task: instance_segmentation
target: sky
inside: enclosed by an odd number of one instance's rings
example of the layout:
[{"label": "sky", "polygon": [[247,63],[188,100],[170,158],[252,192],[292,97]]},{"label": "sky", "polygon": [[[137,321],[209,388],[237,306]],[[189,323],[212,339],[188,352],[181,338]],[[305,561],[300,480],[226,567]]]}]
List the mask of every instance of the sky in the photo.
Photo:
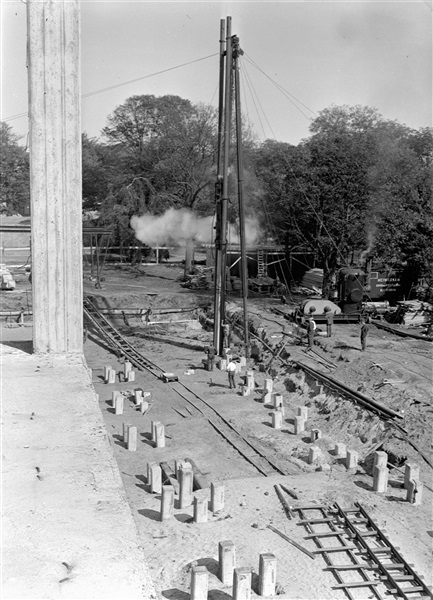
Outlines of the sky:
[{"label": "sky", "polygon": [[[432,0],[390,1],[279,1],[185,2],[106,0],[80,1],[81,17],[82,129],[91,137],[99,137],[110,113],[130,96],[143,94],[178,95],[193,102],[217,105],[218,96],[220,20],[232,16],[232,33],[238,35],[244,54],[241,60],[241,103],[244,116],[249,119],[259,140],[270,139],[296,144],[309,135],[309,125],[321,110],[331,105],[368,106],[376,108],[384,118],[397,121],[416,129],[432,125]],[[1,119],[9,124],[25,145],[27,133],[26,8],[24,0],[1,0]]]}]

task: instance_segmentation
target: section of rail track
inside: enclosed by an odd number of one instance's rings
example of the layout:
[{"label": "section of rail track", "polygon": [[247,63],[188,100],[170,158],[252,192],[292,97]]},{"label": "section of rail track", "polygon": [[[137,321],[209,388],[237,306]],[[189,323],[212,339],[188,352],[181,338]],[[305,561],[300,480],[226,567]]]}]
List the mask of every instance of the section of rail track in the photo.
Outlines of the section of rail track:
[{"label": "section of rail track", "polygon": [[355,401],[371,411],[375,412],[383,418],[392,420],[403,419],[402,415],[366,396],[350,388],[344,384],[331,377],[327,374],[318,371],[299,361],[291,361],[300,368],[318,380],[320,380],[329,387],[331,387],[343,395]]},{"label": "section of rail track", "polygon": [[427,600],[433,598],[431,589],[427,586],[422,577],[415,572],[413,566],[406,561],[397,547],[392,544],[374,521],[359,503],[355,503],[355,509],[343,510],[336,502],[333,506],[315,505],[291,507],[291,511],[299,514],[300,520],[296,524],[304,527],[308,534],[304,539],[313,541],[317,548],[312,552],[322,556],[327,565],[326,570],[331,571],[338,582],[334,589],[342,590],[350,600],[356,600],[356,590],[368,589],[371,594],[379,600],[391,594],[404,600]]},{"label": "section of rail track", "polygon": [[133,345],[128,342],[98,309],[93,303],[91,297],[84,295],[83,304],[84,315],[87,319],[100,334],[110,347],[114,351],[120,356],[127,357],[133,366],[141,370],[145,370],[157,377],[160,377],[164,371],[157,365],[145,357],[136,350]]},{"label": "section of rail track", "polygon": [[[207,402],[203,398],[180,381],[174,381],[166,384],[205,417],[214,429],[239,452],[244,459],[251,464],[264,476],[280,474],[284,475],[291,474],[290,470],[280,465],[277,459],[269,457],[254,446]],[[160,380],[164,370],[138,352],[111,324],[93,303],[90,297],[84,296],[84,313],[86,318],[102,336],[112,350],[129,361],[139,370],[146,370]]]}]

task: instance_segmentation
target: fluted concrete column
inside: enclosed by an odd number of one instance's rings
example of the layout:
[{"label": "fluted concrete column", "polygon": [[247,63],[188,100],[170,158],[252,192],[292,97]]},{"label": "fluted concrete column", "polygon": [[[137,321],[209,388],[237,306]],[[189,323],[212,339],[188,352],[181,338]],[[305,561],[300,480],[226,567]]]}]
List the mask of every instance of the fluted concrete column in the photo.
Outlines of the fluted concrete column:
[{"label": "fluted concrete column", "polygon": [[27,0],[29,108],[30,122],[30,167],[32,246],[33,325],[34,352],[38,353],[69,354],[83,352],[82,327],[82,247],[80,81],[80,33],[78,0]]}]

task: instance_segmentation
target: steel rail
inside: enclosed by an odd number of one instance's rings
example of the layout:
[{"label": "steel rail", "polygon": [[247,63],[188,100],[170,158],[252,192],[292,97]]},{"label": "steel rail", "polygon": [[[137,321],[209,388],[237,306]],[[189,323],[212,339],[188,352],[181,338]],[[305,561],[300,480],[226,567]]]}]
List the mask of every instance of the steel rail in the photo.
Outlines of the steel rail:
[{"label": "steel rail", "polygon": [[[352,540],[356,540],[363,552],[383,576],[382,580],[386,580],[392,587],[390,593],[397,595],[405,600],[415,600],[411,594],[417,594],[418,599],[420,593],[429,598],[433,597],[431,591],[422,579],[400,553],[398,548],[389,541],[360,503],[355,502],[356,509],[351,511],[345,511],[336,503],[337,514],[350,532]],[[385,556],[388,563],[382,561],[380,555]],[[413,587],[402,587],[403,582]],[[399,575],[395,575],[390,571],[399,571]],[[355,515],[355,519],[350,518],[350,514]]]},{"label": "steel rail", "polygon": [[[296,525],[304,526],[308,533],[304,539],[313,541],[319,548],[313,553],[322,555],[327,565],[326,569],[332,572],[339,583],[333,589],[340,589],[346,593],[350,600],[354,600],[353,591],[357,588],[362,589],[366,587],[379,599],[384,598],[377,586],[384,585],[387,593],[396,595],[404,600],[417,600],[433,598],[431,590],[400,553],[398,548],[394,546],[360,504],[355,502],[355,509],[344,510],[336,503],[331,507],[325,505],[319,506],[291,506],[292,513],[298,512],[301,519]],[[331,558],[332,554],[346,552],[349,562],[342,564],[334,563]],[[332,545],[324,547],[322,540],[334,539],[341,545]],[[306,515],[307,511],[319,511],[319,516]],[[361,576],[361,580],[353,581],[353,572]],[[351,572],[349,581],[344,581],[344,574]],[[320,525],[320,531],[315,531],[314,525]],[[328,526],[329,532],[323,532],[323,526]],[[372,571],[374,578],[367,576]]]},{"label": "steel rail", "polygon": [[[214,429],[239,452],[244,459],[255,467],[262,475],[267,476],[278,473],[284,475],[290,474],[279,466],[276,461],[268,457],[257,449],[246,439],[204,399],[180,381],[175,382],[169,382],[171,389],[179,395],[203,415]],[[104,338],[112,348],[129,360],[136,368],[146,370],[159,379],[165,371],[160,367],[140,354],[110,323],[93,303],[89,297],[84,296],[84,313],[87,318]],[[204,410],[176,388],[180,386],[206,406]],[[209,414],[212,410],[214,414]]]},{"label": "steel rail", "polygon": [[389,419],[403,419],[402,415],[366,396],[350,388],[344,384],[326,374],[312,368],[299,361],[290,361],[315,378],[320,379],[330,386],[336,389],[341,393],[353,399],[360,404],[369,409],[380,414],[380,415]]},{"label": "steel rail", "polygon": [[409,337],[414,339],[421,340],[429,342],[433,342],[433,336],[427,336],[419,334],[406,332],[395,328],[390,325],[385,325],[382,323],[378,323],[372,320],[371,324],[375,325],[378,328],[394,334],[403,337]]}]

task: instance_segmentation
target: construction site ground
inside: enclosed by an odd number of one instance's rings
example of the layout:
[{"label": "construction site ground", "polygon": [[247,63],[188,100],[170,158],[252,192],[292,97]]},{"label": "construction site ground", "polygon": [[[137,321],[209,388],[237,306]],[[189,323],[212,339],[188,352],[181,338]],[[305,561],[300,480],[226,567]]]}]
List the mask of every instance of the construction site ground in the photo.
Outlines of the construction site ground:
[{"label": "construction site ground", "polygon": [[[287,518],[273,487],[280,482],[297,493],[298,501],[288,497],[293,506],[338,503],[345,509],[359,501],[428,584],[432,585],[432,445],[431,342],[395,336],[371,325],[365,353],[360,350],[359,325],[335,325],[331,339],[318,331],[316,354],[308,353],[295,325],[274,310],[290,311],[301,298],[293,298],[283,306],[276,297],[250,297],[248,308],[265,344],[261,364],[248,359],[247,368],[255,371],[256,390],[244,398],[239,387],[230,391],[226,371],[204,369],[204,347],[210,343],[213,335],[198,323],[197,312],[180,309],[204,309],[212,303],[212,291],[181,288],[182,265],[113,266],[105,269],[102,289],[96,288],[85,269],[85,293],[94,297],[99,308],[153,310],[147,325],[140,316],[117,315],[111,321],[134,347],[165,371],[176,374],[189,389],[202,398],[262,453],[272,459],[285,474],[262,474],[230,444],[201,412],[165,382],[146,371],[136,371],[136,381],[105,384],[103,376],[105,364],[122,371],[122,361],[90,327],[84,347],[85,360],[92,373],[92,388],[98,396],[99,409],[90,403],[87,410],[103,420],[112,453],[115,457],[147,567],[158,597],[189,600],[192,565],[205,565],[209,572],[209,600],[231,599],[233,590],[218,579],[218,542],[231,539],[236,547],[236,566],[252,567],[255,598],[260,554],[270,552],[277,557],[277,597],[298,600],[336,600],[346,597],[319,554],[314,560],[275,534],[267,525],[277,528],[311,551],[316,550],[313,541],[305,539],[305,530]],[[224,482],[226,496],[224,509],[216,514],[208,513],[208,523],[194,524],[192,507],[175,509],[175,518],[160,522],[161,495],[151,493],[147,479],[147,464],[191,460],[207,483]],[[298,361],[327,374],[399,413],[406,434],[351,400],[342,398],[296,368],[291,361]],[[19,511],[24,516],[21,530],[9,531],[5,553],[19,559],[22,531],[44,526],[34,521],[30,508],[34,502],[33,493],[17,490]],[[2,324],[2,345],[17,352],[31,352],[31,325],[20,327],[12,319]],[[424,488],[421,507],[408,503],[402,483],[405,462],[418,463]],[[379,494],[372,490],[372,458],[375,449],[387,450],[391,464],[387,493]],[[285,414],[281,431],[271,427],[272,406],[261,401],[261,389],[269,376],[274,380],[274,391],[283,394]],[[58,391],[53,390],[52,413],[45,411],[39,434],[49,441],[54,434],[53,422],[65,410]],[[29,288],[24,276],[13,293],[3,294],[3,308],[17,309],[29,302]],[[337,442],[359,452],[359,467],[347,471],[344,461],[333,455]],[[139,443],[136,452],[128,451],[123,440],[123,423],[137,426]],[[165,424],[166,447],[156,449],[151,441],[151,421]],[[92,545],[94,535],[85,517],[73,520],[85,547]],[[310,429],[320,429],[322,437],[313,443],[322,451],[316,464],[308,464]],[[295,436],[294,419],[298,406],[309,407],[306,431]],[[143,415],[132,399],[135,387],[150,393],[148,411]],[[44,485],[56,485],[57,500],[68,506],[70,489],[47,477]],[[114,389],[125,394],[124,415],[115,415],[111,400]],[[98,595],[97,581],[84,598],[128,598],[115,591]],[[230,316],[241,310],[241,298],[230,295],[226,310]],[[50,524],[50,536],[64,537],[65,520]],[[93,458],[92,472],[105,471],[101,454]],[[110,534],[118,541],[122,537],[114,514]],[[13,590],[13,580],[4,598],[32,597]],[[64,598],[63,586],[57,595],[41,590],[38,598]],[[351,590],[355,598],[373,597],[368,589]],[[52,490],[48,487],[38,501],[50,504]],[[107,546],[107,567],[117,556],[112,547]],[[273,359],[267,345],[277,351],[286,342],[280,358]],[[243,354],[240,339],[234,339],[234,355]],[[19,469],[23,451],[18,451],[12,466]],[[24,427],[23,419],[14,419],[15,432]],[[194,492],[199,498],[209,495],[208,487]],[[161,313],[167,309],[179,309],[179,313]],[[245,368],[235,378],[240,385]],[[18,368],[15,385],[22,385]],[[58,452],[58,469],[64,457]],[[30,546],[37,537],[28,536]],[[12,501],[5,508],[13,510]]]}]

